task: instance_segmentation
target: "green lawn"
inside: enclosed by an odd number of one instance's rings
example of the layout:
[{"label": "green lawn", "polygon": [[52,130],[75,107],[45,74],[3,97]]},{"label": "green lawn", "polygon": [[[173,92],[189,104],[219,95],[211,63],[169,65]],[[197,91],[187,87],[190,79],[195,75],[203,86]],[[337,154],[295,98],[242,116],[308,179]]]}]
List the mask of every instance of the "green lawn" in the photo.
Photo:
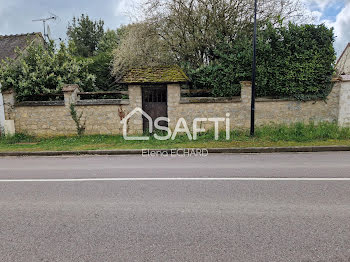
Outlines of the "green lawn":
[{"label": "green lawn", "polygon": [[350,128],[339,128],[336,124],[330,123],[322,123],[318,125],[297,123],[291,126],[281,125],[270,125],[257,128],[255,138],[249,137],[249,130],[235,130],[231,132],[231,140],[225,140],[225,133],[221,133],[218,141],[214,141],[214,132],[208,132],[200,135],[197,141],[192,141],[188,140],[187,136],[177,136],[176,140],[158,141],[152,137],[149,141],[125,141],[122,136],[94,135],[89,136],[57,137],[43,138],[30,136],[22,134],[18,134],[12,137],[0,138],[0,152],[9,151],[63,151],[86,150],[117,149],[158,149],[162,148],[166,149],[179,148],[220,148],[241,147],[298,146],[346,145],[350,146]]}]

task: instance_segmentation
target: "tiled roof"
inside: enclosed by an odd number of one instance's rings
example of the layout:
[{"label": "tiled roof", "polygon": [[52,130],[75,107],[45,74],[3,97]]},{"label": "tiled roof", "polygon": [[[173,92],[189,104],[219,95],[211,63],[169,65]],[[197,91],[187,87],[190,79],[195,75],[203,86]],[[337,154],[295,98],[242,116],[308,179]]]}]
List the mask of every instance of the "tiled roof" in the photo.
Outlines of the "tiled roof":
[{"label": "tiled roof", "polygon": [[126,84],[137,84],[168,83],[182,83],[189,82],[189,79],[184,72],[179,66],[157,66],[159,67],[138,68],[134,68],[128,71],[122,78],[119,82]]},{"label": "tiled roof", "polygon": [[16,59],[18,55],[15,51],[17,47],[21,50],[25,50],[28,45],[28,43],[30,43],[36,38],[42,38],[42,37],[41,33],[30,33],[28,34],[10,35],[0,36],[0,62],[6,59],[7,58]]}]

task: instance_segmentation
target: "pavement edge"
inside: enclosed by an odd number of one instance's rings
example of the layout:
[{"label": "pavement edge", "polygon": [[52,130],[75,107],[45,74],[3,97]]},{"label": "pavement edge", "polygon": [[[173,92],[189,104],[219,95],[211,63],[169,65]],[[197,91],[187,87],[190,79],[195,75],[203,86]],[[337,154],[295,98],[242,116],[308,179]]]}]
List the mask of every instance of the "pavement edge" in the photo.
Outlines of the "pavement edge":
[{"label": "pavement edge", "polygon": [[[346,151],[350,151],[350,146],[300,146],[296,147],[259,147],[237,148],[211,148],[207,150],[211,154],[218,154],[223,153],[227,154],[242,153],[267,153],[300,152],[325,152]],[[142,149],[137,149],[133,150],[96,150],[74,151],[48,151],[26,152],[0,152],[0,157],[13,156],[68,156],[91,155],[142,155]],[[152,151],[156,151],[169,152],[170,154],[171,149],[149,149]]]}]

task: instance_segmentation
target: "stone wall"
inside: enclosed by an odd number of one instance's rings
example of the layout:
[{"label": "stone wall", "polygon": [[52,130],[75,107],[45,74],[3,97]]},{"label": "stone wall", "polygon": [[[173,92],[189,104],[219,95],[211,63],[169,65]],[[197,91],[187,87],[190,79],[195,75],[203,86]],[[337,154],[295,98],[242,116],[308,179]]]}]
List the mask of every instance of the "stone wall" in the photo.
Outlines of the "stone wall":
[{"label": "stone wall", "polygon": [[[70,114],[70,104],[75,103],[78,114],[83,113],[82,121],[86,123],[86,134],[122,134],[123,126],[120,122],[132,111],[136,108],[142,108],[142,93],[141,86],[133,85],[129,86],[129,99],[123,100],[79,100],[78,86],[71,85],[64,87],[64,101],[48,102],[36,102],[16,103],[14,92],[3,92],[6,120],[14,120],[16,132],[42,136],[65,135],[73,135],[77,133],[75,124]],[[278,124],[283,123],[287,124],[299,122],[318,122],[322,121],[337,122],[342,126],[350,126],[350,78],[344,75],[342,81],[336,82],[326,101],[312,101],[304,102],[278,99],[262,98],[256,98],[256,124],[261,125],[274,123]],[[168,84],[168,108],[169,126],[173,129],[180,118],[184,118],[191,129],[194,118],[209,118],[216,117],[225,118],[229,115],[231,128],[249,128],[250,121],[251,82],[242,82],[241,96],[230,98],[195,98],[181,97],[181,89],[179,84]],[[142,132],[142,115],[138,112],[128,120],[128,134],[138,134]],[[211,130],[214,126],[214,122],[203,122],[200,127]],[[225,125],[221,123],[219,128],[224,129]]]},{"label": "stone wall", "polygon": [[[129,113],[133,108],[142,106],[141,95],[141,86],[129,86],[129,100],[117,100],[112,105],[110,99],[107,104],[103,104],[103,100],[87,101],[79,101],[77,94],[77,86],[65,86],[64,93],[65,101],[47,102],[29,102],[16,104],[14,100],[14,93],[10,92],[5,92],[4,97],[6,110],[6,119],[14,120],[17,133],[27,133],[33,135],[43,136],[66,135],[73,135],[78,133],[74,122],[70,114],[70,103],[75,103],[76,111],[80,114],[83,112],[82,122],[86,121],[86,129],[85,134],[118,134],[122,133],[122,128],[121,119]],[[138,133],[142,132],[142,119],[141,115],[135,115],[128,121],[128,129],[130,133]]]},{"label": "stone wall", "polygon": [[[168,85],[168,114],[170,121],[170,127],[174,128],[179,118],[183,117],[188,124],[192,123],[194,118],[210,118],[217,117],[224,118],[229,114],[231,128],[248,128],[250,125],[251,87],[251,82],[242,82],[241,97],[229,99],[180,98],[180,85]],[[341,83],[337,81],[334,86],[326,101],[312,101],[304,102],[280,99],[260,98],[256,98],[256,124],[260,125],[273,123],[278,124],[284,123],[287,124],[299,122],[308,122],[312,121],[317,122],[323,121],[334,122],[338,121],[339,109],[339,99]],[[203,122],[202,127],[208,129],[213,128],[213,122]],[[342,99],[342,104],[350,105],[350,96]],[[224,129],[225,126],[223,122],[219,128]],[[350,118],[350,109],[348,115]]]}]

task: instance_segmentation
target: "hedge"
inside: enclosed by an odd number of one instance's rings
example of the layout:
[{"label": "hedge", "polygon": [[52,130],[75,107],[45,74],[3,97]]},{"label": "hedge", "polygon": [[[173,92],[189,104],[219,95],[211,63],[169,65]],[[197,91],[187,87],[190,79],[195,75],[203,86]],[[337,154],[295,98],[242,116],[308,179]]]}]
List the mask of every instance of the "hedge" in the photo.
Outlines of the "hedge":
[{"label": "hedge", "polygon": [[[290,23],[286,26],[275,27],[269,24],[258,31],[257,46],[257,96],[289,97],[299,100],[313,100],[326,99],[332,88],[332,76],[334,72],[335,51],[333,46],[334,38],[333,29],[329,29],[324,25],[298,25]],[[208,65],[195,69],[189,69],[187,72],[192,80],[194,88],[211,90],[213,96],[235,96],[240,94],[240,81],[251,80],[252,60],[252,42],[251,37],[241,37],[233,43],[219,43],[214,52],[216,58]]]}]

